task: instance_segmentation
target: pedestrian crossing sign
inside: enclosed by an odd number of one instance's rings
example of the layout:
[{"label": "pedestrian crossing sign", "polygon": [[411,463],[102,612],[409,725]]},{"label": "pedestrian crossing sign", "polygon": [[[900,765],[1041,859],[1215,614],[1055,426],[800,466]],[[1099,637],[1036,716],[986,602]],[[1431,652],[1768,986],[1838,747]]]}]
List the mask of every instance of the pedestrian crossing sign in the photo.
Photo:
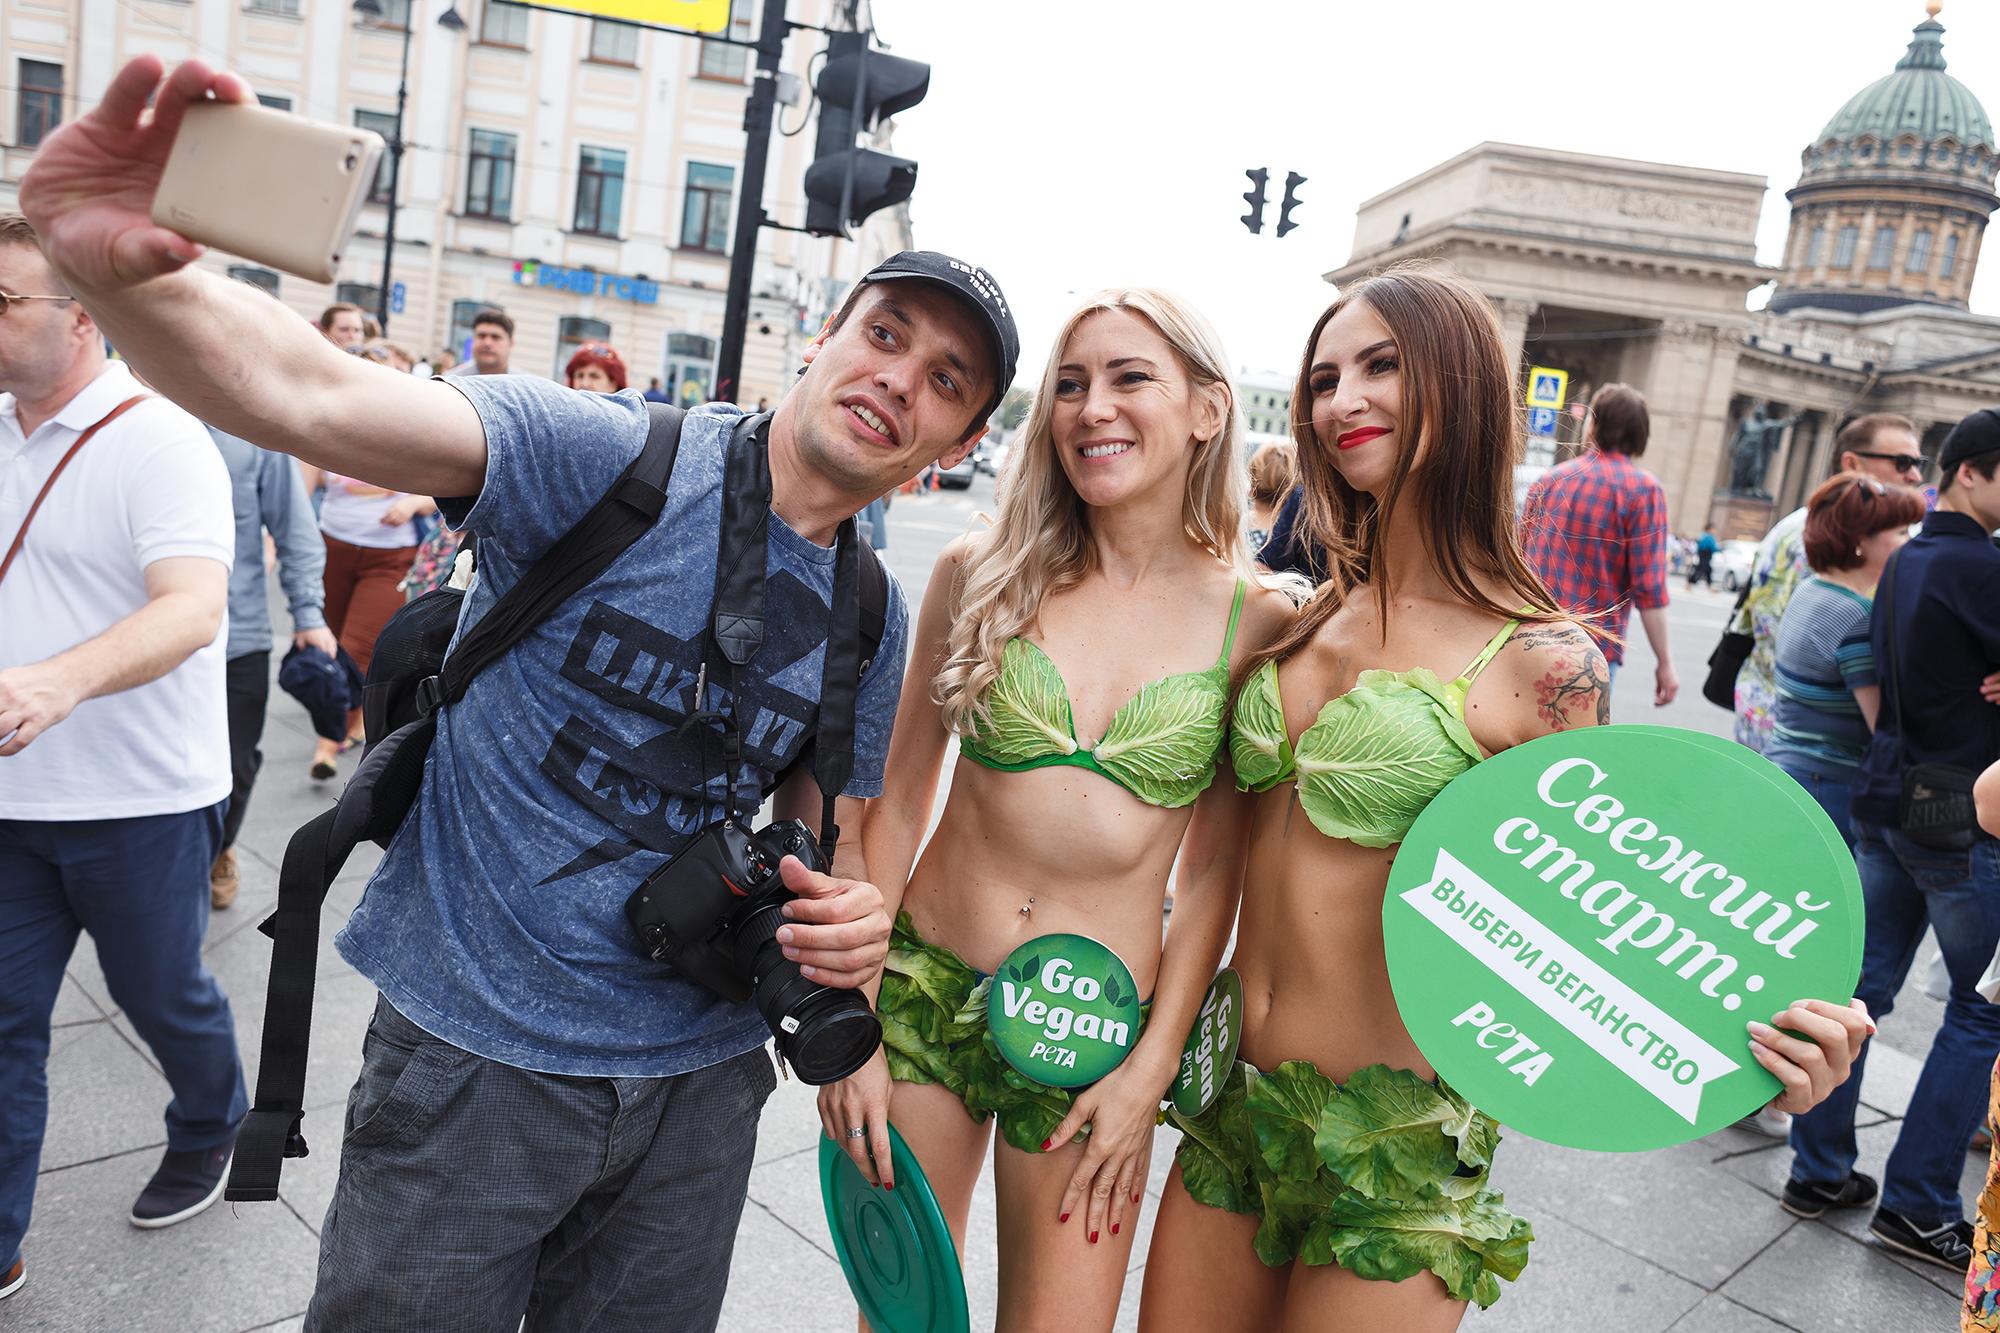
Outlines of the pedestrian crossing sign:
[{"label": "pedestrian crossing sign", "polygon": [[1529,369],[1526,405],[1531,408],[1559,409],[1564,405],[1567,390],[1568,372],[1552,368],[1536,366]]}]

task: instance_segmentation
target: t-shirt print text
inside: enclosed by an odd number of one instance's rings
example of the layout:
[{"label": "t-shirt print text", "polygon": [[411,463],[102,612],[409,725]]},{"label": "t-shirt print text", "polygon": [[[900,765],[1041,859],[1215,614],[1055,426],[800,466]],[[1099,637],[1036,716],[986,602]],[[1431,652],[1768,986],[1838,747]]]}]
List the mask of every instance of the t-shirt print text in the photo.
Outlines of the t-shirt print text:
[{"label": "t-shirt print text", "polygon": [[[695,696],[702,654],[701,641],[682,638],[601,602],[590,604],[561,667],[565,679],[632,717],[658,722],[654,733],[636,742],[622,738],[580,713],[572,713],[552,739],[540,767],[551,782],[624,836],[604,840],[542,881],[545,885],[641,851],[671,853],[724,814],[726,740],[714,724],[681,730],[688,717],[701,709]],[[709,680],[707,707],[731,713],[740,729],[743,764],[737,774],[739,801],[754,803],[756,791],[797,756],[816,721],[827,607],[814,590],[785,570],[773,570],[767,580],[766,640],[756,657],[739,672],[740,699],[731,697],[726,680]]]}]

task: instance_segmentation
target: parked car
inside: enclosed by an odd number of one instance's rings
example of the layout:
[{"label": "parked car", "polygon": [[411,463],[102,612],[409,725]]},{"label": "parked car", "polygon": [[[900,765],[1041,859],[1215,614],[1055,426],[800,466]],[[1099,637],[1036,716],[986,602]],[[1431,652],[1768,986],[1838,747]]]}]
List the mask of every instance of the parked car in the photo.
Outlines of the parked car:
[{"label": "parked car", "polygon": [[1759,543],[1748,540],[1734,540],[1723,543],[1715,555],[1711,566],[1714,582],[1732,593],[1748,584]]},{"label": "parked car", "polygon": [[996,478],[1006,463],[1010,447],[1007,442],[995,442],[983,440],[975,446],[972,461],[975,472],[983,472]]}]

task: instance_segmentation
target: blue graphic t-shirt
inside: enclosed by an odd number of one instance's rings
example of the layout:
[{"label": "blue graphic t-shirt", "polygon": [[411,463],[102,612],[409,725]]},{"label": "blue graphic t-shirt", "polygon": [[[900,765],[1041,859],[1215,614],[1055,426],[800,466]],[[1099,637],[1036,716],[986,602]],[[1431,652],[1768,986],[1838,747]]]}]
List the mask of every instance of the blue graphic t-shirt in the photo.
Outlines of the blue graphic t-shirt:
[{"label": "blue graphic t-shirt", "polygon": [[[405,1016],[447,1042],[517,1067],[576,1076],[668,1076],[707,1066],[756,1048],[769,1033],[753,1006],[725,1002],[641,954],[623,911],[632,889],[722,813],[724,748],[715,730],[676,731],[696,705],[694,688],[712,607],[725,446],[739,412],[710,406],[687,416],[663,514],[604,574],[473,681],[463,700],[441,711],[419,801],[388,850],[336,946]],[[604,397],[517,375],[449,380],[480,412],[489,452],[485,487],[472,503],[444,501],[445,521],[478,533],[478,576],[465,601],[460,635],[598,500],[641,449],[649,419],[637,392]],[[836,553],[803,539],[774,515],[769,526],[765,644],[740,673],[741,788],[756,789],[797,756],[816,721]],[[877,796],[907,651],[907,605],[891,578],[883,640],[858,690],[853,774],[844,795]],[[709,705],[728,706],[727,692],[711,680]]]}]

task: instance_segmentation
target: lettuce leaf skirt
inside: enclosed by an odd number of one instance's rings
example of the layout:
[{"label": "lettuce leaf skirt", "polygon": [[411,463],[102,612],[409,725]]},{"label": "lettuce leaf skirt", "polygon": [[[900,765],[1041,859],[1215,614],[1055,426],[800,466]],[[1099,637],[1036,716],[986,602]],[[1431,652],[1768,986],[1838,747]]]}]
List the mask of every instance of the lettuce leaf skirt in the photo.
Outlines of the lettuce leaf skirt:
[{"label": "lettuce leaf skirt", "polygon": [[1197,1117],[1169,1110],[1167,1119],[1184,1133],[1176,1155],[1184,1187],[1196,1202],[1261,1219],[1254,1245],[1265,1265],[1336,1263],[1367,1280],[1399,1281],[1427,1269],[1439,1277],[1454,1297],[1488,1307],[1499,1297],[1501,1277],[1512,1281],[1524,1270],[1533,1234],[1528,1222],[1502,1208],[1503,1196],[1486,1188],[1499,1127],[1444,1084],[1380,1064],[1358,1070],[1343,1086],[1324,1076],[1308,1061],[1287,1061],[1266,1075],[1239,1059],[1216,1100]]},{"label": "lettuce leaf skirt", "polygon": [[[947,950],[919,937],[907,912],[897,914],[876,1007],[883,1029],[883,1040],[889,1071],[894,1081],[942,1085],[959,1097],[977,1124],[996,1116],[1004,1140],[1023,1152],[1039,1152],[1072,1107],[1075,1090],[1054,1087],[1027,1077],[1003,1059],[987,1028],[987,1009],[992,980]],[[1142,1024],[1151,1007],[1149,1002],[1141,1008]]]}]

